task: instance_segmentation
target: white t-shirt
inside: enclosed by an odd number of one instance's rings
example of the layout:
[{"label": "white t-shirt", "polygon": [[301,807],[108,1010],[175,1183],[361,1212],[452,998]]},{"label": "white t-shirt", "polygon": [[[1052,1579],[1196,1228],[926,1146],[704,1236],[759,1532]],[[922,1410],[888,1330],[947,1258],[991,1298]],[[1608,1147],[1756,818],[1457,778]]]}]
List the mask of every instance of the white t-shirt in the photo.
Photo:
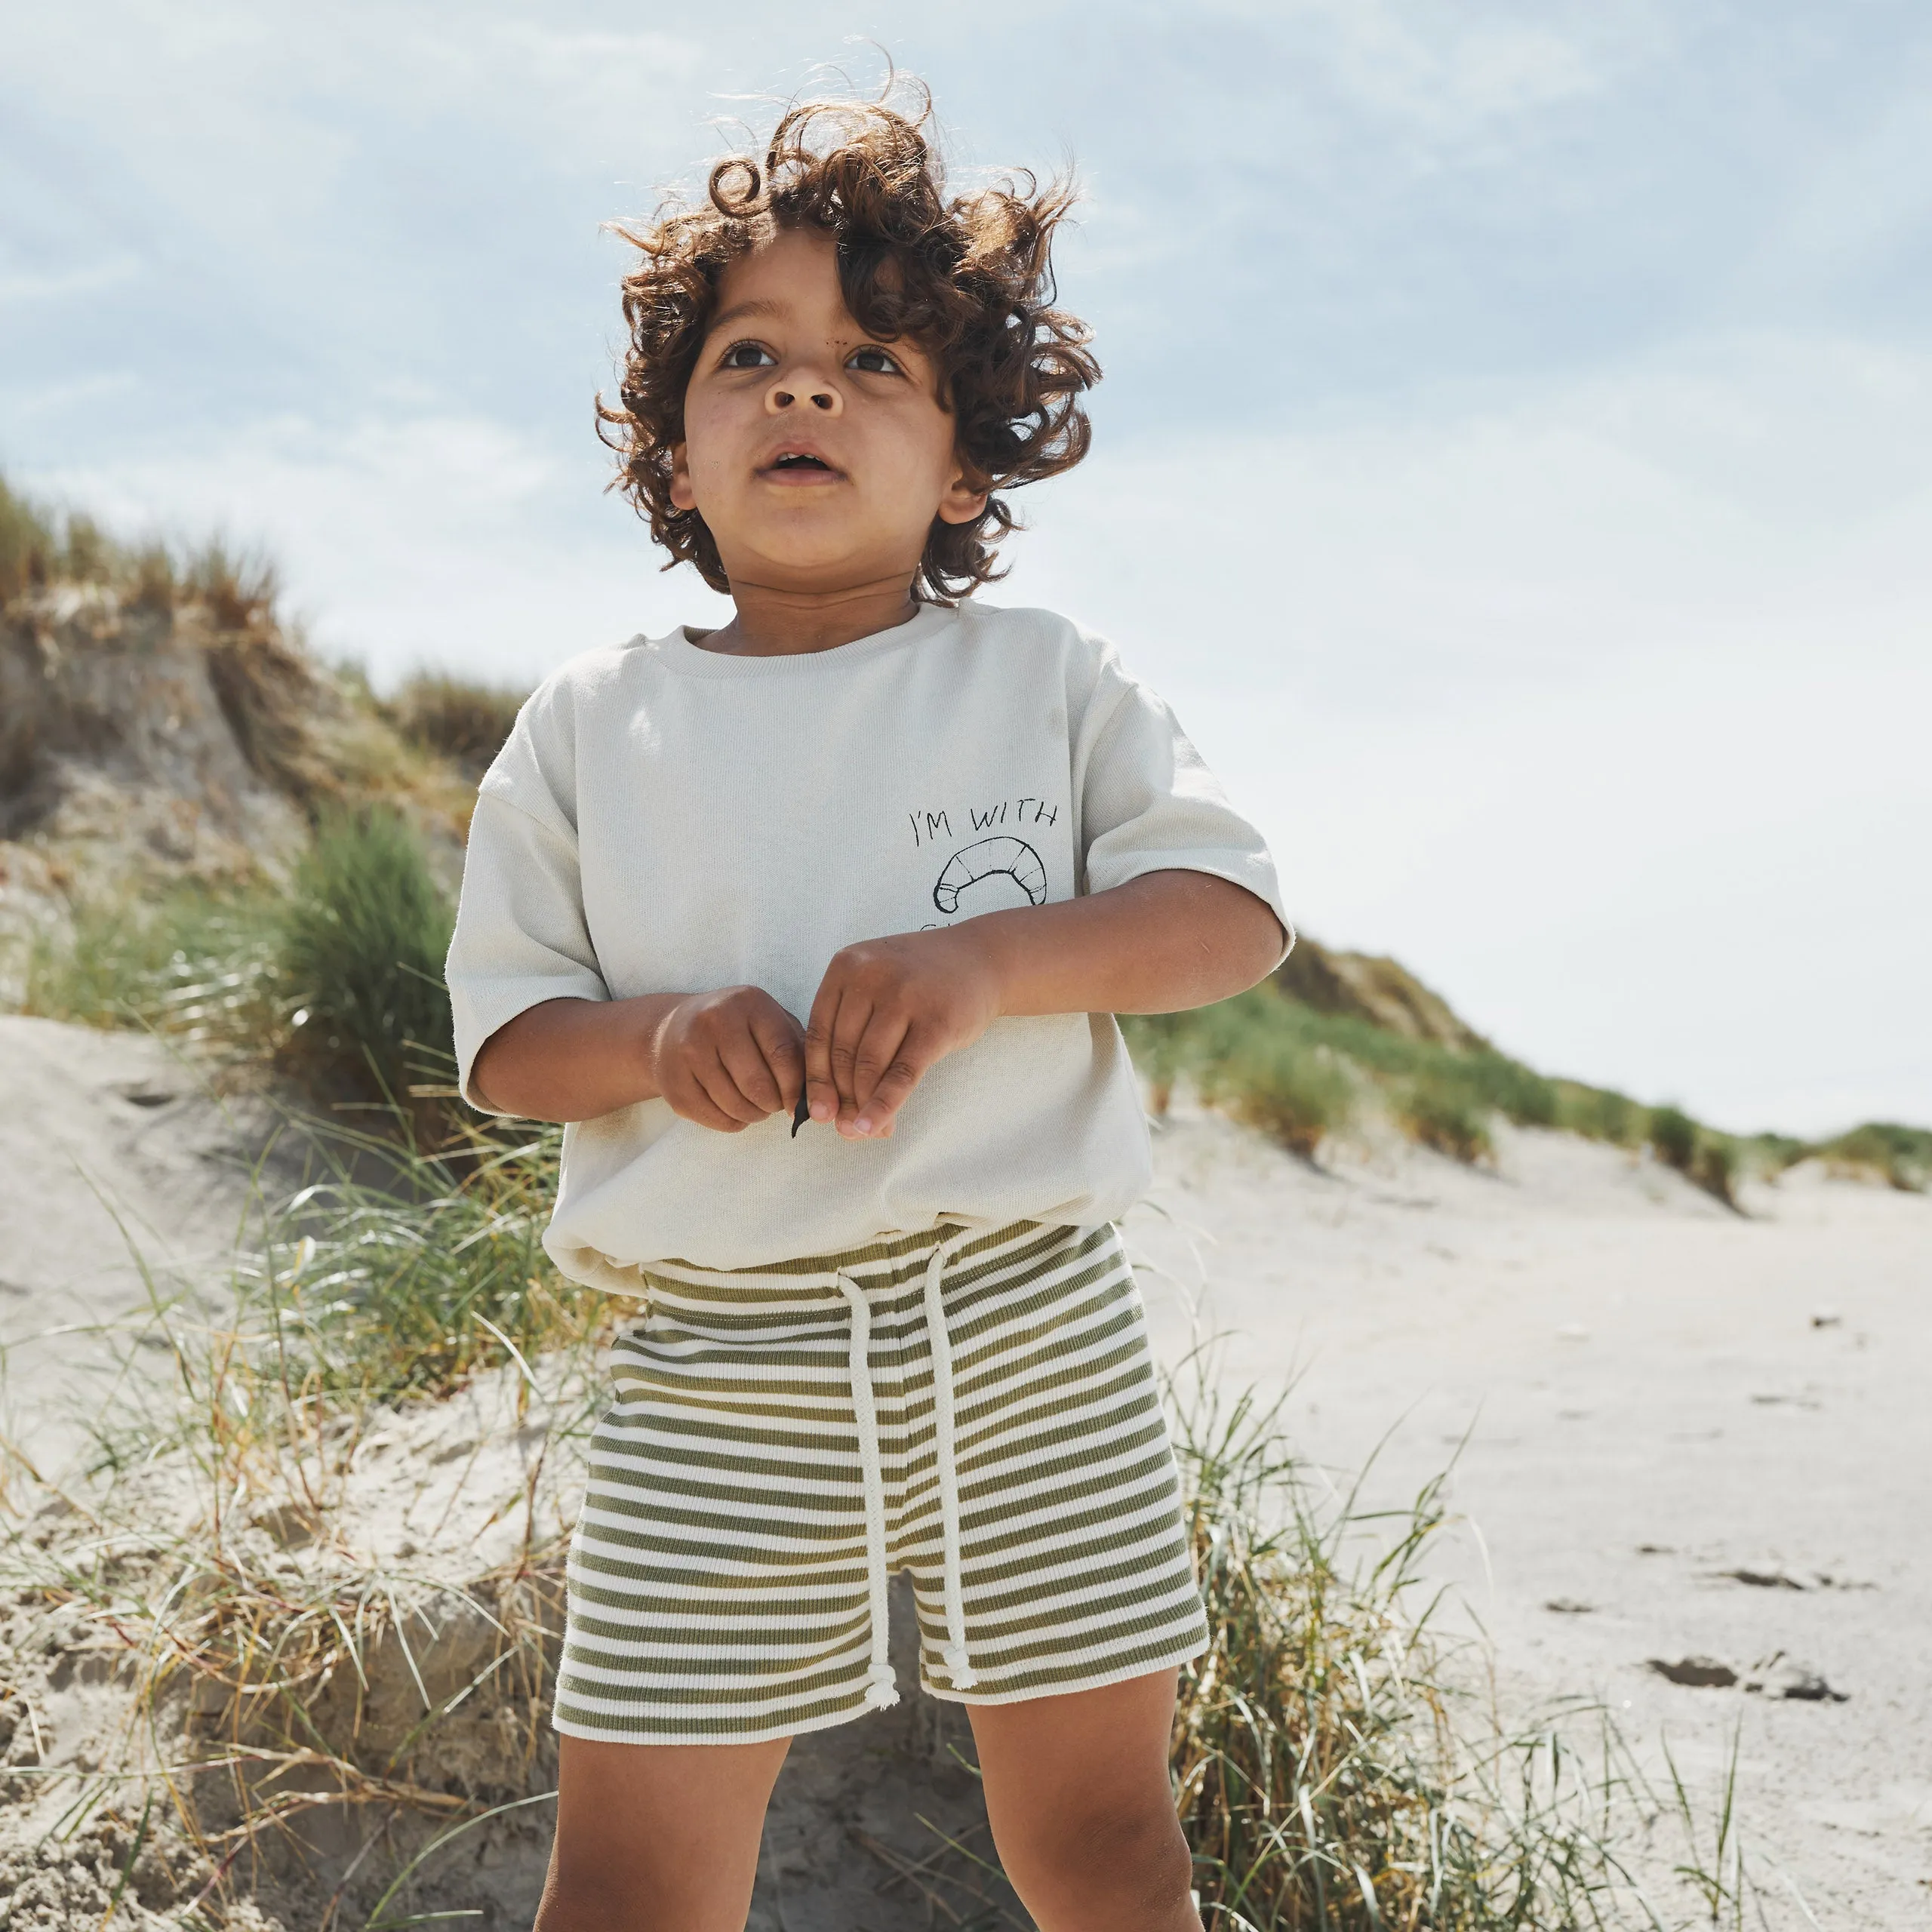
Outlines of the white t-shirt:
[{"label": "white t-shirt", "polygon": [[[968,604],[925,608],[900,626],[818,654],[750,658],[706,651],[678,632],[577,657],[538,688],[480,786],[448,971],[463,1093],[480,1107],[471,1072],[481,1044],[521,1011],[559,995],[601,999],[755,983],[804,1021],[829,958],[847,943],[1105,890],[1159,869],[1198,869],[1239,883],[1286,918],[1264,841],[1232,808],[1162,702],[1123,669],[1111,647],[1061,617]],[[654,1099],[568,1128],[548,1251],[566,1275],[615,1291],[636,1292],[638,1266],[670,1259],[728,1269],[850,1250],[885,1232],[922,1230],[949,1215],[1085,1225],[1122,1214],[1147,1185],[1151,1153],[1137,1081],[1109,1014],[1006,1018],[927,1072],[887,1140],[855,1141],[778,1113],[736,1135],[706,1129]]]}]

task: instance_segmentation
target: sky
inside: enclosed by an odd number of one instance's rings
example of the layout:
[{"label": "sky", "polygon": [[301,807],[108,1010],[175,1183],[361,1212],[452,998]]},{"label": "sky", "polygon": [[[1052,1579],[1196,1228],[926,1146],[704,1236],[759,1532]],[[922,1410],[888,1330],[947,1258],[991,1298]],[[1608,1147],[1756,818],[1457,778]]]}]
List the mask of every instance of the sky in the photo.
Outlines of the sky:
[{"label": "sky", "polygon": [[128,533],[227,534],[271,551],[314,641],[391,685],[420,666],[529,682],[578,651],[720,612],[688,569],[663,574],[592,432],[592,396],[611,382],[625,247],[603,224],[646,213],[797,93],[877,85],[883,50],[932,85],[956,181],[1074,167],[1086,197],[1059,260],[1063,297],[1094,324],[1105,370],[1088,463],[1018,499],[1029,524],[991,601],[1051,605],[1104,631],[1163,694],[1275,848],[1297,921],[1327,943],[1397,955],[1508,1051],[1738,1129],[1822,1134],[1870,1116],[1932,1122],[1932,20],[1921,0],[1305,1],[971,11],[903,5],[546,4],[0,3],[0,466],[15,485],[98,512]]}]

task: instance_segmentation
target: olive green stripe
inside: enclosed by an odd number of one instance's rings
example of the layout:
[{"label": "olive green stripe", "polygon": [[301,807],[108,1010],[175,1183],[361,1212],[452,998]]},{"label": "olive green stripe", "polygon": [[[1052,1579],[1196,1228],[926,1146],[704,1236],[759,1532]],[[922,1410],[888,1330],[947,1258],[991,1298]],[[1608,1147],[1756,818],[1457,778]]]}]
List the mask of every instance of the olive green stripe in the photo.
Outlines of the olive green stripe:
[{"label": "olive green stripe", "polygon": [[[975,1444],[995,1429],[1010,1429],[1032,1414],[1059,1414],[1072,1393],[1089,1402],[1109,1392],[1084,1386],[1070,1391],[1064,1365],[1041,1361],[1031,1384],[1017,1392],[992,1375],[980,1378],[992,1387],[990,1397],[975,1402],[968,1390],[956,1388],[962,1463]],[[738,1417],[718,1415],[714,1405],[693,1392],[688,1382],[626,1405],[630,1413],[606,1415],[610,1429],[652,1430],[681,1444],[713,1442],[737,1446],[739,1454],[748,1455]],[[770,1437],[764,1426],[768,1410],[756,1411],[761,1439],[756,1447],[781,1447],[799,1454],[823,1453],[843,1440],[857,1442],[851,1415],[849,1379],[842,1376],[835,1394],[843,1397],[843,1414],[829,1400],[820,1431],[788,1430]],[[1147,1390],[1152,1406],[1153,1375],[1135,1321],[1128,1318],[1109,1324],[1105,1334],[1117,1337],[1112,1348],[1098,1350],[1077,1367],[1083,1380],[1118,1370]],[[924,1416],[909,1427],[914,1440],[931,1441],[931,1420]],[[658,1403],[689,1411],[666,1415]],[[1023,1407],[1014,1409],[1016,1393]]]},{"label": "olive green stripe", "polygon": [[[820,1437],[789,1432],[781,1443],[764,1433],[754,1450],[731,1429],[666,1427],[657,1420],[629,1419],[608,1426],[598,1440],[608,1448],[592,1450],[589,1466],[612,1481],[638,1483],[670,1477],[688,1468],[792,1482],[801,1478],[799,1457],[814,1458],[810,1480],[848,1481],[858,1462],[856,1428],[851,1420]],[[1159,1413],[1150,1370],[1140,1351],[1124,1346],[1105,1358],[1104,1367],[1121,1366],[1122,1371],[1107,1382],[1078,1391],[1078,1408],[1069,1411],[1066,1389],[1047,1387],[1024,1411],[985,1416],[985,1426],[973,1434],[962,1429],[956,1460],[962,1474],[985,1459],[989,1444],[1001,1438],[996,1460],[1028,1453],[1035,1446],[1078,1444],[1109,1433],[1123,1423]],[[918,1481],[937,1470],[936,1430],[924,1420],[906,1429],[909,1451],[903,1464],[908,1481]],[[619,1460],[613,1451],[651,1466],[651,1478]],[[762,1451],[789,1447],[789,1457]],[[1128,1400],[1137,1391],[1141,1398],[1128,1410]]]},{"label": "olive green stripe", "polygon": [[[1077,1559],[1100,1564],[1149,1541],[1149,1524],[1168,1520],[1177,1542],[1182,1528],[1171,1487],[1156,1481],[1136,1496],[1109,1498],[1104,1507],[1090,1507],[1075,1518],[1056,1518],[1048,1523],[974,1538],[969,1555],[968,1594],[977,1601],[979,1586],[1035,1575],[1044,1558],[1054,1567]],[[691,1546],[665,1537],[620,1536],[583,1545],[574,1554],[575,1587],[589,1574],[616,1577],[648,1574],[648,1567],[632,1560],[638,1554],[691,1561]],[[846,1543],[842,1565],[826,1547],[789,1540],[789,1549],[758,1548],[756,1560],[767,1567],[795,1566],[850,1576],[856,1589],[864,1589],[865,1564],[862,1539]],[[1084,1536],[1068,1537],[1069,1522],[1089,1531]],[[697,1544],[700,1552],[716,1541],[714,1537]]]},{"label": "olive green stripe", "polygon": [[[651,1303],[650,1339],[654,1343],[685,1336],[714,1344],[721,1337],[742,1334],[749,1340],[771,1337],[772,1330],[810,1329],[815,1322],[841,1330],[849,1320],[849,1305],[842,1293],[829,1284],[822,1295],[805,1299],[791,1291],[741,1286],[718,1290],[678,1283],[664,1300]],[[1105,1236],[1093,1236],[1049,1271],[1032,1267],[1041,1256],[1060,1246],[1056,1229],[1023,1250],[1011,1250],[973,1262],[970,1247],[955,1257],[946,1271],[945,1297],[949,1313],[971,1309],[983,1300],[1044,1281],[1049,1293],[1067,1293],[1094,1275],[1091,1269],[1069,1281],[1057,1278],[1060,1271],[1094,1251]],[[842,1270],[866,1294],[874,1340],[896,1346],[924,1330],[924,1260],[900,1281],[870,1283],[850,1267]],[[636,1347],[635,1342],[620,1341],[619,1349]]]},{"label": "olive green stripe", "polygon": [[[799,1395],[844,1379],[849,1374],[849,1310],[841,1301],[835,1321],[780,1337],[766,1319],[742,1340],[728,1344],[713,1336],[670,1331],[662,1327],[630,1341],[613,1361],[614,1378],[619,1392],[675,1386],[699,1377],[719,1390]],[[963,1380],[982,1366],[1016,1356],[1032,1359],[1055,1343],[1078,1346],[1115,1310],[1131,1319],[1136,1315],[1131,1276],[1103,1265],[1070,1283],[1055,1283],[1045,1293],[1008,1294],[970,1318],[955,1306],[948,1308],[947,1334],[953,1345],[955,1377]],[[931,1383],[930,1339],[921,1304],[900,1337],[872,1327],[868,1361],[875,1378],[917,1390]]]},{"label": "olive green stripe", "polygon": [[995,1669],[1015,1639],[1054,1638],[1063,1649],[1069,1636],[1084,1626],[1092,1631],[1097,1641],[1117,1632],[1140,1627],[1138,1620],[1155,1617],[1183,1622],[1200,1614],[1200,1604],[1189,1573],[1183,1570],[1157,1578],[1136,1577],[1130,1586],[1095,1592],[1080,1604],[1043,1607],[1035,1617],[993,1617],[977,1604],[971,1610],[974,1660]]},{"label": "olive green stripe", "polygon": [[[742,1379],[706,1386],[697,1377],[684,1374],[637,1380],[638,1392],[614,1405],[608,1417],[624,1426],[632,1417],[616,1411],[648,1411],[654,1425],[697,1438],[731,1438],[731,1418],[717,1418],[717,1408],[725,1403],[746,1408],[763,1425],[768,1413],[759,1404],[759,1390]],[[1119,1364],[1134,1364],[1140,1380],[1152,1388],[1152,1363],[1139,1343],[1142,1324],[1131,1307],[1085,1329],[1086,1359],[1069,1363],[1063,1348],[1058,1355],[1036,1349],[1028,1361],[1035,1379],[1020,1398],[1046,1404],[1069,1383]],[[1014,1391],[995,1363],[972,1383],[955,1375],[955,1404],[962,1429],[1013,1404]],[[850,1426],[850,1367],[841,1365],[837,1377],[828,1376],[822,1392],[799,1383],[775,1383],[766,1395],[825,1394],[823,1408],[784,1413],[784,1420],[816,1422],[828,1429]],[[906,1396],[914,1401],[931,1395],[931,1365],[915,1384],[909,1379]],[[786,1432],[786,1441],[810,1447],[821,1438],[803,1429]],[[976,1383],[990,1392],[976,1401]],[[1115,1339],[1111,1351],[1103,1346],[1107,1339]]]},{"label": "olive green stripe", "polygon": [[[838,1367],[846,1358],[851,1305],[840,1295],[820,1310],[780,1315],[764,1309],[733,1323],[682,1321],[666,1310],[650,1318],[643,1332],[624,1335],[613,1344],[613,1367],[620,1386],[647,1374],[639,1364],[659,1360],[678,1366],[696,1354],[722,1367],[751,1364],[776,1372],[760,1379],[784,1382],[783,1371]],[[1055,1331],[1077,1308],[1118,1301],[1131,1296],[1131,1277],[1124,1268],[1105,1258],[1072,1275],[1002,1279],[974,1294],[955,1292],[950,1275],[946,1302],[948,1332],[959,1353],[968,1355],[983,1339],[998,1347],[1032,1340]],[[923,1291],[900,1310],[868,1307],[869,1353],[886,1370],[928,1358],[929,1352]]]},{"label": "olive green stripe", "polygon": [[[795,1707],[825,1697],[850,1695],[852,1663],[843,1660],[798,1678],[779,1681],[761,1697],[748,1697],[745,1684],[706,1684],[689,1681],[667,1684],[602,1681],[576,1672],[559,1679],[559,1701],[572,1694],[617,1705],[670,1711],[723,1706],[756,1709],[760,1706]],[[860,1684],[864,1683],[863,1648],[858,1647],[857,1670]]]},{"label": "olive green stripe", "polygon": [[731,1703],[747,1705],[801,1698],[850,1683],[840,1672],[851,1670],[856,1660],[860,1681],[863,1683],[867,1644],[862,1634],[841,1647],[826,1645],[827,1654],[820,1658],[770,1666],[760,1681],[733,1680],[729,1662],[713,1669],[699,1660],[685,1660],[667,1682],[651,1682],[648,1671],[627,1672],[608,1683],[595,1672],[611,1668],[598,1661],[586,1670],[584,1659],[571,1657],[567,1644],[565,1672],[583,1691],[620,1703],[657,1703],[674,1706],[682,1704]]},{"label": "olive green stripe", "polygon": [[[1006,1577],[985,1579],[979,1587],[968,1586],[965,1597],[970,1618],[976,1629],[982,1618],[995,1621],[1033,1610],[1044,1617],[1058,1614],[1049,1600],[1057,1595],[1134,1583],[1151,1589],[1185,1580],[1192,1586],[1192,1570],[1184,1547],[1177,1549],[1164,1525],[1149,1524],[1150,1535],[1112,1556],[1078,1555],[1067,1565],[1070,1574],[1051,1583],[1040,1576],[1040,1566],[1010,1571]],[[1149,1554],[1164,1543],[1166,1560],[1162,1567],[1150,1567]],[[941,1604],[940,1576],[936,1568],[928,1586],[932,1603]],[[987,1586],[994,1582],[1016,1583],[1019,1587],[995,1589]],[[915,1595],[921,1580],[915,1574]]]},{"label": "olive green stripe", "polygon": [[[844,1487],[829,1478],[798,1478],[784,1492],[782,1512],[774,1516],[773,1492],[753,1481],[734,1479],[747,1473],[734,1466],[716,1468],[709,1458],[681,1464],[638,1456],[639,1466],[601,1457],[589,1466],[589,1487],[599,1507],[621,1515],[678,1504],[686,1516],[707,1502],[718,1506],[713,1520],[728,1523],[740,1508],[749,1517],[783,1529],[802,1531],[817,1518],[863,1521],[863,1497],[854,1497],[848,1485],[858,1461],[854,1454]],[[1028,1454],[1036,1444],[1023,1440],[998,1459],[1002,1466],[981,1473],[966,1464],[958,1471],[962,1506],[989,1499],[1011,1506],[1017,1488],[1063,1478],[1057,1493],[1066,1497],[1112,1488],[1134,1478],[1128,1471],[1171,1460],[1164,1426],[1159,1414],[1140,1413],[1109,1431],[1061,1431],[1037,1444],[1059,1452],[1050,1456]],[[904,1469],[905,1516],[915,1519],[928,1512],[920,1506],[937,1491],[936,1457],[909,1459]],[[1123,1466],[1119,1459],[1140,1453],[1138,1463]],[[1023,1468],[1024,1484],[1015,1484]]]},{"label": "olive green stripe", "polygon": [[635,1514],[639,1528],[628,1533],[614,1525],[600,1524],[587,1534],[585,1543],[618,1543],[629,1534],[643,1539],[643,1547],[714,1547],[720,1540],[746,1540],[746,1547],[757,1549],[761,1560],[768,1560],[772,1552],[789,1549],[814,1552],[814,1560],[823,1561],[840,1550],[863,1552],[865,1531],[862,1513],[834,1521],[817,1521],[803,1526],[721,1515],[695,1509],[678,1507],[660,1500],[630,1512],[613,1509],[610,1514]]},{"label": "olive green stripe", "polygon": [[1069,1656],[1064,1633],[1057,1629],[1038,1636],[1032,1642],[992,1642],[979,1647],[986,1658],[986,1669],[997,1669],[1002,1682],[1010,1678],[1024,1683],[1029,1668],[1053,1661],[1065,1667],[1093,1668],[1093,1658],[1137,1648],[1136,1639],[1169,1641],[1168,1634],[1199,1630],[1205,1643],[1205,1617],[1197,1598],[1192,1604],[1123,1617],[1103,1635],[1098,1633],[1088,1653]]},{"label": "olive green stripe", "polygon": [[[1048,1524],[1013,1528],[1000,1534],[989,1530],[972,1537],[969,1566],[977,1571],[1007,1555],[1023,1552],[1034,1557],[1044,1546],[1060,1547],[1086,1531],[1081,1546],[1105,1552],[1119,1546],[1111,1534],[1124,1515],[1166,1507],[1177,1500],[1166,1483],[1156,1479],[1137,1494],[1107,1497],[1103,1507],[1090,1506],[1053,1518]],[[962,1540],[968,1534],[962,1524]]]},{"label": "olive green stripe", "polygon": [[1117,1430],[1103,1438],[1091,1436],[1077,1441],[1066,1452],[1029,1460],[1021,1481],[1016,1470],[997,1470],[983,1477],[961,1469],[959,1487],[962,1527],[974,1519],[974,1505],[998,1504],[1003,1498],[1011,1507],[1032,1507],[1031,1498],[1023,1494],[1058,1479],[1058,1494],[1070,1496],[1114,1489],[1135,1481],[1155,1463],[1168,1466],[1172,1455],[1161,1418],[1157,1414],[1140,1420],[1136,1427]]},{"label": "olive green stripe", "polygon": [[[785,1496],[780,1512],[770,1491],[749,1483],[698,1480],[691,1470],[670,1465],[654,1465],[649,1475],[600,1460],[590,1471],[589,1497],[601,1515],[715,1528],[762,1529],[776,1538],[804,1541],[835,1527],[864,1528],[864,1501],[846,1490],[823,1494],[795,1485]],[[1131,1429],[1078,1438],[1069,1452],[1028,1463],[1025,1487],[1063,1477],[1054,1500],[1106,1500],[1171,1463],[1164,1429],[1158,1414]],[[961,1531],[1012,1511],[1017,1500],[1011,1470],[975,1479],[961,1470]],[[904,1517],[917,1522],[930,1513],[923,1506],[938,1494],[935,1466],[915,1487],[909,1475]],[[600,1534],[612,1525],[591,1520],[586,1534]]]}]

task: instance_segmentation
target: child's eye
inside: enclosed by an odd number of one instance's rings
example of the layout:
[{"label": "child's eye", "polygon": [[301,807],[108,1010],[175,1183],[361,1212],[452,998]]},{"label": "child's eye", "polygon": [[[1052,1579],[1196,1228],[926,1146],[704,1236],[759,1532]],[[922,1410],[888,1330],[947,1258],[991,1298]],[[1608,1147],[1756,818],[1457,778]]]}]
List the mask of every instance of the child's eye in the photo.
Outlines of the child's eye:
[{"label": "child's eye", "polygon": [[734,343],[725,351],[719,365],[722,369],[749,369],[774,365],[777,359],[770,351],[755,341],[747,340]]},{"label": "child's eye", "polygon": [[847,367],[866,373],[899,374],[903,373],[894,358],[885,349],[874,345],[868,345],[858,349],[848,358]]}]

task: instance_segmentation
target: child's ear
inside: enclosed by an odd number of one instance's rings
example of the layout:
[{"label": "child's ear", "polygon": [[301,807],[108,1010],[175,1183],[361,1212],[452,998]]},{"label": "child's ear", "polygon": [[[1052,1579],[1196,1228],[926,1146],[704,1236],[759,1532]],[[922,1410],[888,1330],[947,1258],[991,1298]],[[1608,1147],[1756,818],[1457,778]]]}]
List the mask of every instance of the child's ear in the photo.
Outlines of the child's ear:
[{"label": "child's ear", "polygon": [[950,524],[963,524],[973,521],[985,510],[989,491],[961,468],[957,469],[937,509],[938,518]]},{"label": "child's ear", "polygon": [[672,473],[669,494],[672,506],[681,512],[688,512],[696,507],[695,497],[691,485],[686,442],[680,441],[672,446]]}]

